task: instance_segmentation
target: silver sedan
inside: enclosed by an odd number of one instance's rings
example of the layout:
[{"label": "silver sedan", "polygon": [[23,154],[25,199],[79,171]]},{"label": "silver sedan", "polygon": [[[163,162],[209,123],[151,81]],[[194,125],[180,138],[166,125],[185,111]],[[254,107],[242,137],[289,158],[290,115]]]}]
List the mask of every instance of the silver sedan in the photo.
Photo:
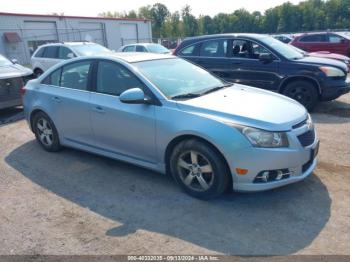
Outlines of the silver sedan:
[{"label": "silver sedan", "polygon": [[58,65],[46,72],[38,79],[30,81],[23,90],[24,107],[26,118],[39,143],[48,151],[57,151],[63,146],[72,147],[119,160],[128,162],[163,173],[170,173],[183,190],[195,197],[206,199],[216,197],[228,189],[239,191],[256,191],[267,190],[299,181],[311,174],[316,165],[316,157],[318,150],[318,141],[312,121],[304,107],[297,102],[281,95],[242,85],[228,83],[212,75],[203,69],[184,60],[169,55],[122,53],[73,59]]}]

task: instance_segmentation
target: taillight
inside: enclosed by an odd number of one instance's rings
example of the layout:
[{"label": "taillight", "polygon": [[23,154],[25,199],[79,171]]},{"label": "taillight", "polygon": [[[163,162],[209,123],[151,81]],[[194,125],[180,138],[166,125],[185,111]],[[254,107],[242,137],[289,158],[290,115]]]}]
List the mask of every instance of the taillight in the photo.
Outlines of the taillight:
[{"label": "taillight", "polygon": [[23,97],[24,96],[26,91],[25,86],[24,86],[20,89],[20,93]]}]

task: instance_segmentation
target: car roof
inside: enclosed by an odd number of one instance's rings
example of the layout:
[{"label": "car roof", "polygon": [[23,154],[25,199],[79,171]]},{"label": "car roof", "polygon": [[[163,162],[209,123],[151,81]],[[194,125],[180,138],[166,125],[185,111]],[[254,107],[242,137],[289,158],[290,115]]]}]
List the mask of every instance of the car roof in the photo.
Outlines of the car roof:
[{"label": "car roof", "polygon": [[124,47],[138,45],[143,46],[147,47],[145,46],[155,45],[159,45],[161,44],[153,43],[132,43],[134,44],[129,44],[122,46]]},{"label": "car roof", "polygon": [[65,46],[65,45],[69,46],[82,45],[88,45],[95,44],[97,43],[89,42],[57,42],[53,43],[49,43],[38,46],[41,48],[41,47],[52,46]]},{"label": "car roof", "polygon": [[270,36],[266,34],[242,33],[226,33],[224,34],[216,34],[199,36],[191,37],[186,38],[185,40],[201,40],[217,38],[234,37],[245,37],[255,39],[259,39],[264,38]]},{"label": "car roof", "polygon": [[111,53],[100,54],[96,56],[93,57],[97,58],[108,59],[114,59],[112,58],[124,60],[129,63],[139,62],[146,61],[157,60],[178,58],[172,55],[160,54],[141,52],[109,52]]}]

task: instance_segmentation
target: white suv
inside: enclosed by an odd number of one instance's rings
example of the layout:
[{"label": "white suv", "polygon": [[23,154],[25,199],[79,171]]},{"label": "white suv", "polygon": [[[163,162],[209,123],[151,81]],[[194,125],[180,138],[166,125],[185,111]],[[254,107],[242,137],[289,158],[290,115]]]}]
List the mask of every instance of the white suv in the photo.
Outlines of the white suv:
[{"label": "white suv", "polygon": [[70,59],[76,57],[93,55],[112,51],[98,44],[89,42],[65,42],[63,43],[56,43],[46,44],[38,47],[31,57],[31,63],[35,76],[38,77],[45,71],[56,64],[64,60]]}]

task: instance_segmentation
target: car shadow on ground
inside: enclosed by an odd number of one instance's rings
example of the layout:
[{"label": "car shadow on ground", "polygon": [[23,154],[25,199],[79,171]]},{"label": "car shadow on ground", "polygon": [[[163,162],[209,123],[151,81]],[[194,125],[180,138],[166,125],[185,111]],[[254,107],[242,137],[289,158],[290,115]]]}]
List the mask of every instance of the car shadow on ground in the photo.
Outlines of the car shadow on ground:
[{"label": "car shadow on ground", "polygon": [[284,255],[294,253],[308,246],[317,236],[329,220],[331,201],[327,189],[317,176],[313,175],[302,182],[268,192],[244,194],[240,193],[229,193],[218,199],[207,201],[197,200],[181,192],[170,177],[117,161],[70,149],[65,149],[58,153],[47,153],[34,141],[30,141],[12,151],[5,159],[7,163],[33,182],[57,195],[121,224],[121,226],[109,229],[105,235],[117,237],[131,234],[140,229],[155,232],[177,238],[210,250],[235,255]]},{"label": "car shadow on ground", "polygon": [[[319,123],[330,123],[335,124],[347,122],[350,122],[350,104],[342,101],[336,100],[332,101],[326,102],[321,102],[317,104],[317,105],[311,114],[315,117],[315,121]],[[320,114],[327,115],[327,117],[319,117]]]},{"label": "car shadow on ground", "polygon": [[3,125],[9,124],[23,119],[24,117],[23,108],[21,107],[12,107],[14,108],[2,109],[0,111],[0,126]]}]

